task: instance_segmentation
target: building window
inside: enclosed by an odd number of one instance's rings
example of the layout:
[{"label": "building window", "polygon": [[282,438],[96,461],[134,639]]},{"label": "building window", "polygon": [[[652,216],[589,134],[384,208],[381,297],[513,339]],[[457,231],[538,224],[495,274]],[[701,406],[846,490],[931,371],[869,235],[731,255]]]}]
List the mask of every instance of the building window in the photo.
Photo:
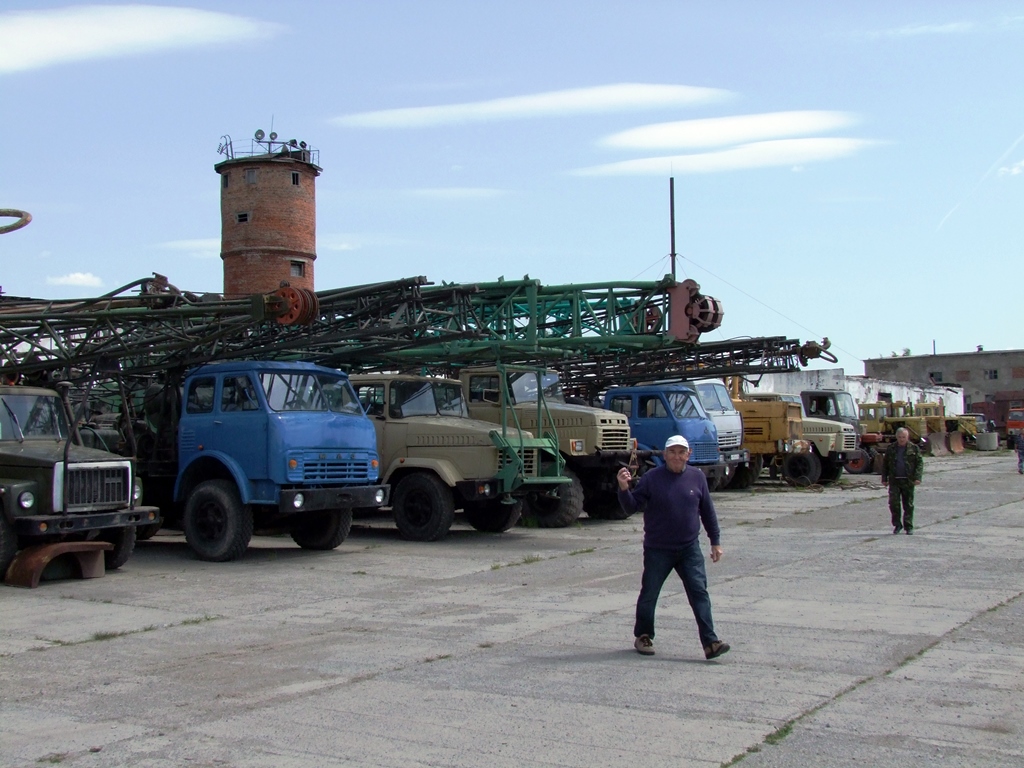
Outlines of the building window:
[{"label": "building window", "polygon": [[296,186],[300,186],[300,174],[297,172],[291,172],[292,185]]},{"label": "building window", "polygon": [[244,212],[242,213],[236,213],[236,223],[249,223],[249,212]]},{"label": "building window", "polygon": [[994,380],[998,379],[998,369],[986,369],[982,372],[984,373],[984,378],[988,380]]},{"label": "building window", "polygon": [[244,175],[246,183],[251,184],[255,184],[257,180],[257,169],[253,168],[249,168],[244,170]]},{"label": "building window", "polygon": [[222,188],[229,188],[229,182],[230,174],[231,173],[227,172],[222,175]]},{"label": "building window", "polygon": [[970,370],[957,370],[955,374],[956,380],[958,382],[965,382],[970,380]]},{"label": "building window", "polygon": [[941,371],[934,371],[929,373],[929,377],[933,383],[941,383],[943,380],[943,376]]},{"label": "building window", "polygon": [[304,262],[298,261],[292,261],[290,265],[290,275],[293,277],[304,277]]}]

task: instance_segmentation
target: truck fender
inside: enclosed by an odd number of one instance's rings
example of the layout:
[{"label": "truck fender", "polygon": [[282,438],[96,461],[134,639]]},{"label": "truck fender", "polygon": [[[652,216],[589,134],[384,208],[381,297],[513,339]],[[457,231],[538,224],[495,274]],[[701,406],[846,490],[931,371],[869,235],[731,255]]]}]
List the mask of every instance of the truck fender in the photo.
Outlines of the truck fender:
[{"label": "truck fender", "polygon": [[249,504],[252,500],[251,488],[246,474],[232,457],[219,451],[210,451],[196,458],[185,467],[180,468],[174,487],[174,498],[176,502],[185,503],[185,495],[200,483],[210,479],[231,479],[237,486],[242,504]]},{"label": "truck fender", "polygon": [[396,473],[400,476],[414,470],[430,471],[437,475],[448,487],[455,487],[456,483],[465,479],[450,461],[442,459],[416,458],[400,458],[393,461],[385,473],[381,482],[395,484],[391,479]]}]

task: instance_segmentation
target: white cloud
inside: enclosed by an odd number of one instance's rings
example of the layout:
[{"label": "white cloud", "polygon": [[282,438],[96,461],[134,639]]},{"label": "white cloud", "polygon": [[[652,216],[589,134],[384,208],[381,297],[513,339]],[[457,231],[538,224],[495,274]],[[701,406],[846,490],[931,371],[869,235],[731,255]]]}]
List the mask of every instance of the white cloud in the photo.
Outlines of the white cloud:
[{"label": "white cloud", "polygon": [[929,35],[962,34],[973,30],[978,26],[973,22],[953,22],[944,24],[933,24],[911,25],[897,28],[873,31],[868,33],[868,37],[907,37]]},{"label": "white cloud", "polygon": [[731,96],[730,92],[721,89],[674,85],[625,83],[556,91],[475,102],[434,106],[392,109],[347,115],[332,119],[333,124],[351,127],[384,128],[412,128],[462,123],[599,113],[656,108],[687,106],[719,102]]},{"label": "white cloud", "polygon": [[264,38],[274,35],[285,28],[278,24],[221,13],[190,8],[138,5],[86,5],[37,11],[16,11],[0,13],[0,74],[27,70],[68,62],[129,55],[154,51]]},{"label": "white cloud", "polygon": [[48,276],[45,282],[50,285],[77,286],[82,287],[102,287],[104,281],[91,273],[76,272],[54,277]]},{"label": "white cloud", "polygon": [[661,123],[642,126],[604,137],[598,144],[606,147],[640,149],[666,149],[699,148],[733,145],[784,137],[798,136],[848,127],[858,122],[858,118],[850,113],[831,111],[788,111]]},{"label": "white cloud", "polygon": [[191,239],[172,241],[157,244],[158,248],[183,252],[195,258],[202,258],[207,259],[219,257],[222,243],[221,238],[204,238],[200,239]]},{"label": "white cloud", "polygon": [[1024,174],[1024,159],[1010,166],[1000,167],[998,171],[998,175],[1017,175]]},{"label": "white cloud", "polygon": [[780,166],[791,166],[836,159],[848,156],[877,143],[869,140],[842,138],[804,138],[756,142],[715,152],[701,153],[645,158],[595,166],[574,170],[572,174],[584,176],[697,174]]},{"label": "white cloud", "polygon": [[505,190],[489,188],[453,187],[446,188],[428,188],[408,190],[407,194],[417,197],[440,200],[466,200],[492,198],[508,194]]}]

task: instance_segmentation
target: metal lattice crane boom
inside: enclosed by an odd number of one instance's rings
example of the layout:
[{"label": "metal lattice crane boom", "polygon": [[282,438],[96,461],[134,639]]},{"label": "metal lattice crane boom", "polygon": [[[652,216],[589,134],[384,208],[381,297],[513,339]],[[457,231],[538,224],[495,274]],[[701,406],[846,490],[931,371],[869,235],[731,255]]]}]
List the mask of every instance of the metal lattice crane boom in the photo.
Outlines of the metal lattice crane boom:
[{"label": "metal lattice crane boom", "polygon": [[182,292],[156,274],[97,298],[60,301],[0,298],[0,375],[79,383],[129,377],[148,378],[211,361],[242,358],[302,359],[351,370],[407,370],[492,362],[547,365],[560,370],[570,392],[594,392],[614,382],[625,383],[656,378],[795,370],[824,348],[778,337],[697,344],[700,333],[718,327],[723,313],[717,300],[701,295],[698,284],[667,277],[660,281],[545,286],[534,279],[475,284],[431,284],[423,276],[320,292],[284,287],[275,292],[236,299]]}]

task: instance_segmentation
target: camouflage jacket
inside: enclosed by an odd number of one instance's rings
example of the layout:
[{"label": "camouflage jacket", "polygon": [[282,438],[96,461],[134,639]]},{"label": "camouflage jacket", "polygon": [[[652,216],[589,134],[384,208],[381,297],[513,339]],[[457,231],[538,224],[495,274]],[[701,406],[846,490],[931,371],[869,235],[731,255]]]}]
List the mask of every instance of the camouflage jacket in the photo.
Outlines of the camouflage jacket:
[{"label": "camouflage jacket", "polygon": [[[918,446],[909,441],[906,447],[905,460],[907,478],[913,481],[921,481],[923,474],[923,459]],[[882,481],[886,482],[894,476],[896,461],[897,445],[894,443],[885,451],[882,464]]]}]

